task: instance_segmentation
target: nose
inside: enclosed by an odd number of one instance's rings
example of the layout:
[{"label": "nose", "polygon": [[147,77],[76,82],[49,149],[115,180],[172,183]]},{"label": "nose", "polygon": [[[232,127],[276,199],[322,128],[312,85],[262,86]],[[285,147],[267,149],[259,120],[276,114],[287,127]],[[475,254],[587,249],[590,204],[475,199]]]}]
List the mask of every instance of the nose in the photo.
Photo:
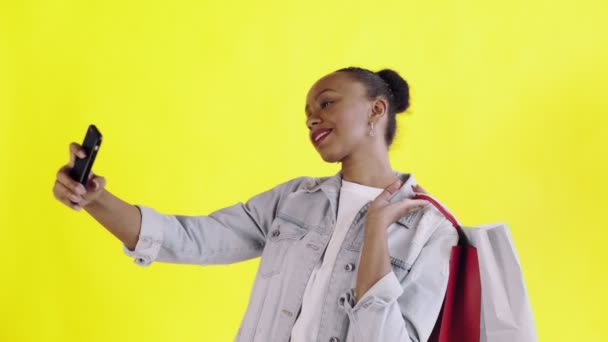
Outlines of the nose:
[{"label": "nose", "polygon": [[314,125],[319,123],[320,121],[321,120],[317,117],[313,115],[312,115],[308,117],[306,121],[306,124],[310,131],[311,129],[312,131]]}]

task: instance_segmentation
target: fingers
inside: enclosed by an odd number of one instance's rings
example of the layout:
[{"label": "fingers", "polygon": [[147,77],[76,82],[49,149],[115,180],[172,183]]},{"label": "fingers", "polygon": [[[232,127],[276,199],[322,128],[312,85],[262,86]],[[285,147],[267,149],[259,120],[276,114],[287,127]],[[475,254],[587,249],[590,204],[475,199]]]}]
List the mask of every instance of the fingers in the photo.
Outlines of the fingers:
[{"label": "fingers", "polygon": [[83,199],[82,197],[74,193],[67,187],[58,181],[56,181],[53,189],[53,193],[56,198],[67,206],[75,210],[79,211],[81,208],[81,203]]},{"label": "fingers", "polygon": [[70,157],[70,161],[68,165],[69,165],[71,169],[74,165],[76,156],[81,159],[86,157],[86,153],[84,149],[78,144],[74,142],[73,142],[69,144]]},{"label": "fingers", "polygon": [[[392,223],[414,211],[422,208],[430,204],[430,202],[423,199],[409,198],[404,198],[391,203],[389,200],[394,193],[400,189],[401,181],[397,180],[386,188],[384,190],[376,199],[372,204],[368,212],[368,220],[377,224],[383,225],[383,222],[388,224]],[[412,185],[413,192],[422,193],[427,193],[424,189],[418,185]]]},{"label": "fingers", "polygon": [[384,201],[388,202],[390,196],[394,193],[400,188],[401,184],[401,180],[397,180],[384,189],[384,191],[377,196],[376,200]]},{"label": "fingers", "polygon": [[87,195],[97,192],[102,189],[103,189],[106,183],[106,181],[104,177],[95,175],[92,177],[90,176],[86,187],[88,192],[83,196],[87,199]]},{"label": "fingers", "polygon": [[429,201],[421,199],[413,199],[405,198],[392,204],[390,205],[395,205],[399,210],[404,211],[407,213],[409,212],[423,207],[430,203]]},{"label": "fingers", "polygon": [[413,188],[414,192],[423,193],[427,193],[420,185],[416,184],[414,185],[412,185],[412,190]]},{"label": "fingers", "polygon": [[[85,202],[84,195],[87,194],[87,189],[81,184],[70,177],[69,173],[75,164],[76,158],[86,158],[86,151],[78,143],[72,142],[69,146],[69,163],[59,169],[56,175],[56,180],[53,189],[53,194],[58,200],[74,210],[81,210],[82,206]],[[92,173],[89,178],[91,180]]]},{"label": "fingers", "polygon": [[397,221],[400,218],[414,211],[423,208],[431,202],[421,199],[415,199],[405,198],[395,202],[387,206],[386,210],[387,210],[389,216],[393,218],[393,222]]},{"label": "fingers", "polygon": [[59,170],[56,176],[57,181],[60,183],[72,192],[77,195],[83,195],[87,192],[84,186],[70,177],[69,172],[70,168],[67,164]]}]

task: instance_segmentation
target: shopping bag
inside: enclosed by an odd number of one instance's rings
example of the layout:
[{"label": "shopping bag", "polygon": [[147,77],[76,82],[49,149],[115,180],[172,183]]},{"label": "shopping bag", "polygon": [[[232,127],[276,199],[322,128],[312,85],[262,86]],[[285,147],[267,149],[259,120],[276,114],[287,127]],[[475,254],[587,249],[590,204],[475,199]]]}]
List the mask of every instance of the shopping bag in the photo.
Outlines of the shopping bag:
[{"label": "shopping bag", "polygon": [[443,305],[434,329],[429,339],[430,342],[537,342],[537,336],[531,307],[518,257],[507,224],[502,222],[470,226],[461,226],[454,216],[433,196],[426,194],[416,194],[415,198],[428,200],[449,220],[457,231],[459,236],[458,246],[452,246],[448,284]]}]

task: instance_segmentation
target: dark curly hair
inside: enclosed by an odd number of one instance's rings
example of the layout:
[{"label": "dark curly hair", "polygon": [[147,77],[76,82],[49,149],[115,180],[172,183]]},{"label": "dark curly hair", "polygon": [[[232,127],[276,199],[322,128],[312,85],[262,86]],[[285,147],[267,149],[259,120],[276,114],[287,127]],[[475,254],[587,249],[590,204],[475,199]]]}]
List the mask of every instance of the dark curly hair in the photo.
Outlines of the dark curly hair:
[{"label": "dark curly hair", "polygon": [[363,68],[353,66],[337,70],[334,72],[346,72],[355,80],[360,82],[366,87],[368,100],[374,100],[379,96],[383,96],[389,101],[388,110],[388,121],[385,134],[385,140],[388,148],[392,143],[396,133],[396,114],[406,111],[409,107],[410,103],[409,85],[396,71],[389,69],[384,69],[376,72]]}]

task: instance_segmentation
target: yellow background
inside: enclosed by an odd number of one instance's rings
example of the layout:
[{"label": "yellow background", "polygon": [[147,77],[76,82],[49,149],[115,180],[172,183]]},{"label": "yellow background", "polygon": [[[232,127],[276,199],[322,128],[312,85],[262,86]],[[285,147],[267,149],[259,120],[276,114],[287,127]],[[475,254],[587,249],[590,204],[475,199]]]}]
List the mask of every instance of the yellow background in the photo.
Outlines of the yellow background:
[{"label": "yellow background", "polygon": [[414,173],[419,183],[445,203],[465,226],[506,220],[510,226],[525,275],[541,341],[606,341],[608,336],[604,327],[607,307],[606,174],[608,48],[607,9],[606,1],[312,1],[5,1],[0,2],[0,189],[1,226],[0,341],[232,341],[244,314],[259,259],[229,265],[199,266],[156,263],[143,269],[122,253],[120,242],[83,211],[78,213],[57,202],[51,194],[56,172],[68,159],[68,143],[81,143],[88,124],[97,124],[105,138],[93,171],[108,178],[107,189],[128,202],[147,205],[165,213],[201,215],[238,202],[294,177],[334,175],[340,165],[324,163],[308,140],[303,108],[306,92],[318,78],[336,69],[352,65],[376,69],[395,68],[412,86],[412,108],[398,119],[399,129],[390,154],[393,168]]}]

